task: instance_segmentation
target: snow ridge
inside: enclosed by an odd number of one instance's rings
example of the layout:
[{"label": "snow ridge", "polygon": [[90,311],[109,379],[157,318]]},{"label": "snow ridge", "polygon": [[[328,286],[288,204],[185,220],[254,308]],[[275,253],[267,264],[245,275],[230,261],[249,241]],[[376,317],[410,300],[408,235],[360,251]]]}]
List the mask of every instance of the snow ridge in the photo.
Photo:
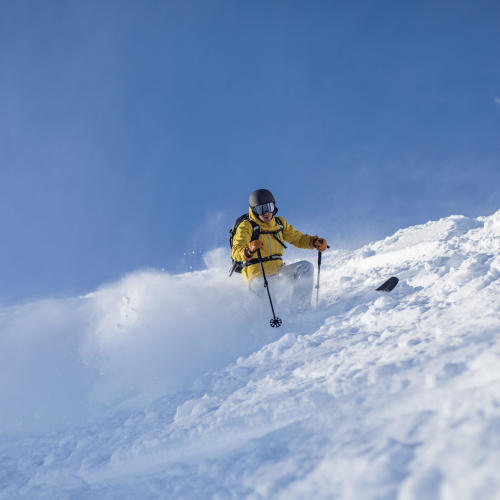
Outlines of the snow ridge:
[{"label": "snow ridge", "polygon": [[[12,433],[0,443],[0,498],[308,498],[491,499],[500,497],[500,313],[500,211],[488,217],[472,218],[454,216],[398,231],[392,236],[352,252],[331,250],[323,259],[320,309],[302,317],[288,317],[279,334],[266,327],[267,315],[255,317],[255,303],[248,308],[238,299],[244,292],[235,281],[221,281],[220,250],[211,255],[212,267],[206,271],[167,279],[151,271],[95,293],[106,298],[104,311],[92,325],[91,340],[86,330],[85,357],[114,381],[97,400],[114,399],[110,409],[89,425],[81,425],[24,438]],[[119,352],[106,351],[106,342],[117,348],[113,338],[123,329],[132,340],[118,344],[126,351],[138,349],[133,337],[147,327],[153,332],[145,340],[157,340],[156,330],[165,317],[157,311],[169,286],[184,282],[186,289],[169,313],[192,304],[194,315],[206,314],[191,331],[175,316],[175,324],[190,341],[172,348],[176,357],[186,362],[191,348],[200,366],[189,365],[190,372],[160,395],[161,386],[174,373],[169,370],[145,402],[134,396],[127,405],[116,406],[115,395],[126,400],[123,389],[132,378],[121,379],[115,372],[127,365]],[[199,329],[223,353],[213,362],[195,347],[201,338]],[[373,289],[391,274],[401,277],[400,285],[390,294],[379,294]],[[242,329],[228,331],[225,320],[237,310],[243,315]],[[136,372],[151,362],[156,371],[161,364],[145,350]],[[193,282],[202,295],[216,283],[220,290],[215,297],[192,296]],[[154,370],[140,378],[137,388],[146,390],[154,377]],[[95,338],[100,339],[104,363],[95,353]],[[130,324],[116,328],[116,316],[124,317]],[[6,320],[13,321],[13,311],[1,312]],[[168,340],[157,349],[164,352],[169,348]]]}]

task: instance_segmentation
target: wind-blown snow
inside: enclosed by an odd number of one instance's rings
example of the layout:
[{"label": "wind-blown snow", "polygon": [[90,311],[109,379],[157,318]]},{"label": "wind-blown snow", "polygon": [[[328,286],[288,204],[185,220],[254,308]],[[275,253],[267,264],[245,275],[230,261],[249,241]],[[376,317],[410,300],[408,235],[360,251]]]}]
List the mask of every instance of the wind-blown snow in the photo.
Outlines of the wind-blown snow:
[{"label": "wind-blown snow", "polygon": [[[455,216],[398,231],[395,235],[352,252],[334,250],[324,253],[320,309],[300,317],[284,316],[284,326],[276,331],[268,327],[268,305],[250,301],[240,277],[226,278],[226,252],[219,249],[207,256],[208,270],[174,277],[153,271],[134,274],[80,299],[45,301],[1,311],[0,341],[2,400],[0,408],[4,437],[0,444],[0,497],[5,498],[344,498],[457,499],[500,498],[500,211],[489,217],[471,218]],[[375,293],[374,288],[392,274],[401,277],[400,285],[390,294]]]},{"label": "wind-blown snow", "polygon": [[246,300],[246,289],[241,279],[227,280],[227,256],[218,250],[207,253],[208,271],[174,276],[154,271],[137,272],[79,299],[47,300],[0,311],[0,382],[3,396],[0,408],[1,434],[48,431],[85,423],[90,418],[102,417],[109,410],[147,404],[159,397],[185,389],[206,372],[222,368],[240,355],[247,355],[280,335],[261,327],[268,313],[261,310],[256,314],[256,303]]}]

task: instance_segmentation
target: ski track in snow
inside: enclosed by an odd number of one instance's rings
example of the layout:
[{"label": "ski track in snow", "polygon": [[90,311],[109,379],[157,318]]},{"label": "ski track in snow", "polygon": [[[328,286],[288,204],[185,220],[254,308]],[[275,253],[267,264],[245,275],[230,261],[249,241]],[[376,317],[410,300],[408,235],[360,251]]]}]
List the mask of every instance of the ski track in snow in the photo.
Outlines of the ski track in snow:
[{"label": "ski track in snow", "polygon": [[[226,352],[234,360],[219,359],[219,369],[206,365],[193,379],[146,404],[115,408],[90,424],[26,436],[11,434],[0,441],[0,498],[66,498],[285,499],[488,499],[500,499],[500,210],[491,216],[476,219],[454,216],[398,231],[395,235],[352,252],[332,250],[323,257],[320,309],[297,318],[286,317],[280,333],[267,328],[267,315],[253,319],[252,310],[243,313],[248,333],[256,328],[266,331],[246,345]],[[401,282],[390,295],[373,290],[390,275],[398,276]],[[121,294],[111,295],[109,307],[122,307]],[[219,268],[199,273],[194,281],[222,272]],[[230,288],[231,297],[239,295],[241,288]],[[4,319],[13,311],[3,311]]]}]

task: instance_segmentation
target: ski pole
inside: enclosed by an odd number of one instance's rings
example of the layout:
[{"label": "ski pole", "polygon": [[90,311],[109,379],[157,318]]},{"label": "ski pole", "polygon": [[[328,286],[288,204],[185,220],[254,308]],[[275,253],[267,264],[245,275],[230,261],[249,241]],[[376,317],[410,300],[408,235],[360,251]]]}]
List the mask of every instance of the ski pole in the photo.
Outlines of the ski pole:
[{"label": "ski pole", "polygon": [[260,264],[263,277],[264,281],[264,287],[266,288],[268,295],[273,316],[274,317],[270,320],[270,324],[272,328],[281,326],[282,322],[280,318],[275,315],[275,313],[270,293],[267,278],[265,273],[261,255],[260,249],[257,250],[258,259]]},{"label": "ski pole", "polygon": [[[316,289],[317,293],[316,294],[316,310],[318,307],[319,296],[320,282],[320,273],[322,257],[322,252],[318,251],[318,268]],[[327,244],[327,248],[331,248],[328,246]]]}]

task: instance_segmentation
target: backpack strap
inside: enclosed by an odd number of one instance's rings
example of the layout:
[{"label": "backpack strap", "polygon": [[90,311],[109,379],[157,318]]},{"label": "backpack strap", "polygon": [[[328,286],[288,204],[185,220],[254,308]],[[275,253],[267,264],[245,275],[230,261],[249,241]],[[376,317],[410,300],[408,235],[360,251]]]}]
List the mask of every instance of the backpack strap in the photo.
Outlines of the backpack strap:
[{"label": "backpack strap", "polygon": [[230,246],[232,249],[233,242],[233,238],[240,224],[246,221],[250,223],[252,227],[252,231],[251,240],[258,239],[260,231],[260,226],[249,218],[248,214],[244,214],[238,218],[235,222],[232,229],[230,229]]},{"label": "backpack strap", "polygon": [[259,224],[253,221],[249,218],[245,220],[247,220],[251,223],[252,227],[252,234],[251,241],[258,239],[260,233],[261,233]]},{"label": "backpack strap", "polygon": [[[280,229],[273,231],[261,231],[260,234],[268,234],[272,235],[275,240],[278,241],[286,250],[287,246],[284,243],[277,235],[280,231],[281,232],[283,233],[284,229],[284,225],[279,217],[275,217],[275,219],[278,224],[280,228]],[[249,221],[252,222],[254,221]]]}]

